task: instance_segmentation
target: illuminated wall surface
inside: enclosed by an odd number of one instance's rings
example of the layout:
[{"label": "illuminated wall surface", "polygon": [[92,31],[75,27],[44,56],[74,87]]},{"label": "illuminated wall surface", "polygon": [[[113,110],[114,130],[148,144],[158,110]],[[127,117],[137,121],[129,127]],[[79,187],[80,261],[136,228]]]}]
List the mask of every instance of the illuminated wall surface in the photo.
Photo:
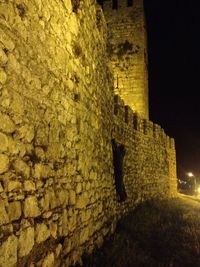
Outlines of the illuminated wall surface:
[{"label": "illuminated wall surface", "polygon": [[115,89],[115,93],[119,94],[127,105],[128,105],[141,116],[148,119],[148,90],[147,55],[146,29],[143,5],[143,1],[139,0],[135,0],[131,1],[123,0],[114,1],[110,0],[105,2],[104,5],[105,16],[108,24],[108,38],[109,42],[108,47],[108,51],[113,71],[115,83],[114,85]]},{"label": "illuminated wall surface", "polygon": [[[92,0],[76,1],[64,0],[22,1],[1,1],[0,6],[0,178],[0,267],[25,266],[40,266],[45,267],[68,266],[80,260],[83,252],[90,252],[97,246],[101,246],[104,237],[112,232],[118,219],[133,208],[140,202],[155,196],[168,197],[176,194],[176,165],[174,141],[168,137],[160,127],[136,115],[118,96],[114,96],[112,69],[107,55],[108,39],[106,24],[101,8]],[[119,197],[116,193],[113,162],[112,139],[126,148],[123,162],[124,184],[127,197],[125,201],[119,202]],[[137,93],[138,107],[147,119],[147,109],[142,99],[147,99],[147,95]],[[146,80],[142,77],[135,82],[141,89]],[[135,56],[141,59],[143,51]],[[132,44],[131,36],[128,41]],[[140,11],[138,15],[144,16]]]}]

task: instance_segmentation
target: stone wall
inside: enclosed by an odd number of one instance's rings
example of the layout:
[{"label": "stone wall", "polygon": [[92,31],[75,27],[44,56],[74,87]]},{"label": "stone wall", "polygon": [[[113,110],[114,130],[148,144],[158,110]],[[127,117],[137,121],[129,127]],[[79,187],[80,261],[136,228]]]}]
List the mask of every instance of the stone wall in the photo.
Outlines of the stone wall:
[{"label": "stone wall", "polygon": [[117,95],[114,96],[114,127],[112,135],[115,140],[120,144],[125,144],[124,171],[124,183],[128,198],[125,202],[117,204],[117,217],[133,208],[133,207],[147,199],[156,198],[174,197],[177,193],[176,162],[176,157],[174,139],[168,137],[160,126],[148,120],[140,118],[137,113],[134,113],[129,106],[125,105],[122,99]]},{"label": "stone wall", "polygon": [[[153,127],[152,123],[136,118],[117,96],[113,106],[113,79],[108,67],[106,48],[106,25],[101,8],[92,0],[77,1],[63,0],[33,0],[1,1],[0,6],[0,267],[21,266],[40,266],[44,267],[67,266],[81,260],[81,255],[85,252],[89,253],[97,246],[101,245],[104,237],[113,231],[118,218],[131,209],[139,202],[151,197],[161,195],[166,198],[173,192],[176,175],[174,146],[157,125]],[[128,198],[124,203],[118,203],[114,180],[113,159],[111,141],[112,137],[125,145],[124,180]]]},{"label": "stone wall", "polygon": [[115,85],[115,93],[120,95],[126,105],[128,105],[141,116],[148,119],[149,108],[148,107],[148,82],[147,55],[146,26],[144,13],[143,0],[133,0],[132,6],[127,6],[128,0],[117,0],[118,4],[117,9],[113,9],[113,0],[105,1],[103,6],[106,19],[108,26],[109,36],[108,51],[114,75]]},{"label": "stone wall", "polygon": [[28,266],[33,262],[40,262],[36,266],[55,266],[59,264],[58,257],[70,254],[65,263],[76,261],[83,252],[82,245],[90,238],[89,248],[94,240],[98,243],[105,231],[105,225],[111,216],[109,203],[110,189],[113,185],[110,141],[111,137],[112,103],[113,93],[111,76],[107,66],[105,21],[101,10],[93,0],[75,1],[66,0],[22,1],[1,1],[0,8],[0,124],[0,266],[13,266],[17,261],[17,266]]}]

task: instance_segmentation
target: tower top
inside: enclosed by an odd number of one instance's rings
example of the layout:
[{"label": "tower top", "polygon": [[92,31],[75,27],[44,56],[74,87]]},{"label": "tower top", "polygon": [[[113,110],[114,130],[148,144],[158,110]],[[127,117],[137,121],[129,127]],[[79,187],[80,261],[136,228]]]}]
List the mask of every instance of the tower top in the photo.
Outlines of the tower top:
[{"label": "tower top", "polygon": [[144,118],[149,118],[148,95],[148,81],[147,58],[147,45],[146,30],[143,0],[108,0],[103,2],[103,7],[108,26],[109,37],[108,38],[108,48],[111,65],[113,70],[115,83],[114,85],[116,94],[119,94],[126,104],[130,106],[134,111]]}]

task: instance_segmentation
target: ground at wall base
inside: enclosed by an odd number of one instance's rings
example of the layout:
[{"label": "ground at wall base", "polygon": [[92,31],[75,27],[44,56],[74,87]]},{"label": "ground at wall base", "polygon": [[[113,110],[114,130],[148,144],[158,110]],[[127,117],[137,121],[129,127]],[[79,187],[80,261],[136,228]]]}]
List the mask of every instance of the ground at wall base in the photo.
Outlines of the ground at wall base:
[{"label": "ground at wall base", "polygon": [[130,267],[164,267],[168,266],[179,267],[200,267],[200,229],[199,222],[200,200],[196,198],[192,198],[187,196],[179,195],[179,198],[160,200],[152,200],[145,202],[141,205],[133,212],[120,221],[114,234],[109,240],[105,241],[104,245],[101,250],[96,251],[92,256],[85,256],[83,259],[83,267]]}]

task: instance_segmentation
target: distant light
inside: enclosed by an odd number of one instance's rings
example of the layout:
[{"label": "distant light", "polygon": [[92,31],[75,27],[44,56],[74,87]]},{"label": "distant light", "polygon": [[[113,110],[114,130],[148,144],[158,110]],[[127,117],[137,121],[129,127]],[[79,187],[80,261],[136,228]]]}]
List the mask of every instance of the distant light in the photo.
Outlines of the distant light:
[{"label": "distant light", "polygon": [[186,174],[190,177],[193,177],[194,176],[192,172],[188,172],[188,174]]},{"label": "distant light", "polygon": [[198,186],[197,191],[200,195],[200,187],[199,188]]}]

